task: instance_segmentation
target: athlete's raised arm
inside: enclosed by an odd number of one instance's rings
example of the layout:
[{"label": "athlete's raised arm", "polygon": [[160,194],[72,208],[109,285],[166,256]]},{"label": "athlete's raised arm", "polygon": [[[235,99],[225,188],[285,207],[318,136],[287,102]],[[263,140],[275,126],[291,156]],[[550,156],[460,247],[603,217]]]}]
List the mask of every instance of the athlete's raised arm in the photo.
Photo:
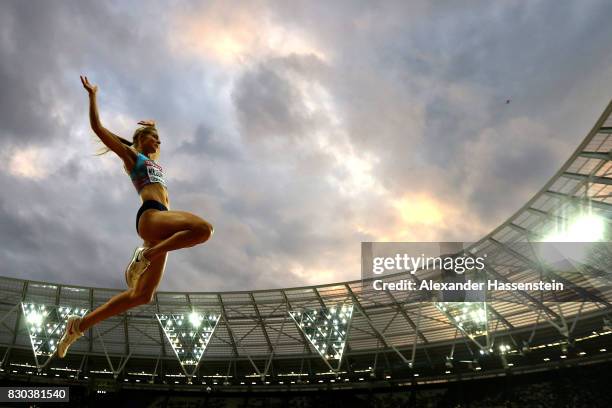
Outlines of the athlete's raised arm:
[{"label": "athlete's raised arm", "polygon": [[99,118],[96,96],[98,88],[96,85],[92,85],[88,80],[86,76],[80,76],[81,81],[89,96],[90,107],[89,112],[91,128],[105,145],[114,152],[128,165],[133,163],[136,156],[132,149],[129,148],[129,142],[126,140],[121,138],[103,127]]}]

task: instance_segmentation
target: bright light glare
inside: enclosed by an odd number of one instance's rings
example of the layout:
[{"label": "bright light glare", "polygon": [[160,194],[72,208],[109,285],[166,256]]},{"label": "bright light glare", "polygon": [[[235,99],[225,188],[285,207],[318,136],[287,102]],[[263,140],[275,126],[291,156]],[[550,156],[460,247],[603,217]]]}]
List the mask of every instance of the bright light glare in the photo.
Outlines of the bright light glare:
[{"label": "bright light glare", "polygon": [[546,245],[539,248],[539,252],[542,260],[547,263],[553,265],[566,259],[569,260],[584,261],[592,249],[592,242],[601,242],[605,240],[605,235],[606,221],[603,217],[590,213],[585,213],[575,218],[565,226],[558,226],[556,229],[543,239],[543,242],[551,242],[552,246]]},{"label": "bright light glare", "polygon": [[605,233],[605,220],[600,216],[593,214],[583,214],[577,218],[565,229],[561,229],[554,232],[547,236],[544,240],[544,242],[594,242],[603,241]]},{"label": "bright light glare", "polygon": [[29,322],[35,326],[42,326],[43,315],[37,312],[33,311],[29,313],[27,318],[28,322]]},{"label": "bright light glare", "polygon": [[199,314],[195,312],[192,312],[189,316],[189,320],[192,326],[197,328],[198,327],[200,326],[202,320],[202,316]]}]

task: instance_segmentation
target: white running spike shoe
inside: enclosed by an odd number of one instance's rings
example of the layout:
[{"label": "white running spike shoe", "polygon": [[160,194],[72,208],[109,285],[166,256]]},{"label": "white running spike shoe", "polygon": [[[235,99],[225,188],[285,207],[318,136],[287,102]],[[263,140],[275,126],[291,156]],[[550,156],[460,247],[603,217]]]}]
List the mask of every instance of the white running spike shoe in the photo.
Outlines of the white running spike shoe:
[{"label": "white running spike shoe", "polygon": [[67,352],[69,347],[78,339],[83,336],[83,332],[78,329],[80,323],[82,319],[80,316],[73,315],[68,317],[66,324],[66,330],[64,334],[59,342],[57,346],[57,354],[59,358],[64,358]]},{"label": "white running spike shoe", "polygon": [[137,282],[140,277],[146,270],[151,262],[144,257],[143,252],[148,248],[144,247],[139,247],[135,249],[132,259],[127,267],[125,272],[125,276],[126,282],[129,288],[133,289],[136,285]]}]

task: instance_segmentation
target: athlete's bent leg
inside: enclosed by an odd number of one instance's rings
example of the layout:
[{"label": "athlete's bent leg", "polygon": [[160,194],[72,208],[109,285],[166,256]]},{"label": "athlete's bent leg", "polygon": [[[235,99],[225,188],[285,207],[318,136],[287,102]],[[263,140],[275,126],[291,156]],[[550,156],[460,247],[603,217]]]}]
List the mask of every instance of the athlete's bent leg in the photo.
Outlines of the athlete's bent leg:
[{"label": "athlete's bent leg", "polygon": [[153,260],[162,255],[170,251],[194,246],[206,242],[212,235],[214,230],[211,224],[199,217],[187,212],[175,211],[146,211],[141,217],[139,224],[139,233],[144,240],[149,240],[158,241],[158,243],[145,250],[143,254],[146,259]]},{"label": "athlete's bent leg", "polygon": [[166,256],[150,263],[150,269],[146,270],[137,283],[136,287],[120,294],[112,298],[107,302],[82,318],[75,316],[70,316],[67,322],[65,331],[57,346],[56,350],[58,357],[64,358],[70,346],[82,336],[85,331],[98,322],[125,311],[131,308],[151,301],[163,274],[165,266]]}]

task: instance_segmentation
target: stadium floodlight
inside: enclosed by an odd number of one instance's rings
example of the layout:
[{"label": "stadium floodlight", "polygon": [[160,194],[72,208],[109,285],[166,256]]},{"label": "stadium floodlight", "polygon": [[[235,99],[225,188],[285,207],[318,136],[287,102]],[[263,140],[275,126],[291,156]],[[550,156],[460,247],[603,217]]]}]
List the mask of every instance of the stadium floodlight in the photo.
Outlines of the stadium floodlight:
[{"label": "stadium floodlight", "polygon": [[[478,345],[483,352],[489,349],[488,319],[487,306],[486,302],[435,302],[435,306],[441,313],[445,315],[452,324],[467,337],[471,339],[474,343]],[[480,341],[483,337],[486,339],[484,344]]]},{"label": "stadium floodlight", "polygon": [[[353,305],[350,303],[342,303],[330,308],[306,309],[302,311],[290,311],[289,314],[306,337],[319,354],[327,363],[331,369],[339,370],[341,363],[343,354],[346,344],[349,328],[353,312]],[[336,369],[331,365],[333,362],[337,362]]]},{"label": "stadium floodlight", "polygon": [[452,369],[454,366],[453,362],[453,358],[449,356],[446,356],[445,361],[445,367],[449,369]]},{"label": "stadium floodlight", "polygon": [[550,233],[544,238],[543,242],[599,242],[605,240],[606,224],[606,220],[602,217],[596,214],[591,212],[581,214],[571,220],[566,224],[556,226],[555,230]]},{"label": "stadium floodlight", "polygon": [[38,368],[44,367],[54,354],[58,343],[66,327],[66,320],[71,315],[75,315],[84,316],[87,312],[86,308],[58,305],[44,304],[29,302],[21,302],[21,306],[25,323],[29,336],[36,363]]},{"label": "stadium floodlight", "polygon": [[586,211],[576,216],[572,217],[566,222],[556,224],[553,230],[544,236],[542,242],[550,243],[539,248],[538,252],[541,260],[550,265],[554,265],[565,260],[569,261],[588,262],[594,255],[597,248],[597,243],[605,242],[607,239],[607,233],[606,228],[607,222],[605,218],[590,211]]},{"label": "stadium floodlight", "polygon": [[157,319],[163,330],[186,376],[190,378],[194,376],[201,359],[220,319],[220,315],[213,313],[201,313],[194,311],[188,314],[156,314]]},{"label": "stadium floodlight", "polygon": [[508,345],[504,344],[500,344],[498,347],[499,352],[499,356],[502,363],[504,369],[509,369],[507,368],[514,366],[510,364],[509,364],[506,357],[507,353],[511,351],[511,347]]}]

